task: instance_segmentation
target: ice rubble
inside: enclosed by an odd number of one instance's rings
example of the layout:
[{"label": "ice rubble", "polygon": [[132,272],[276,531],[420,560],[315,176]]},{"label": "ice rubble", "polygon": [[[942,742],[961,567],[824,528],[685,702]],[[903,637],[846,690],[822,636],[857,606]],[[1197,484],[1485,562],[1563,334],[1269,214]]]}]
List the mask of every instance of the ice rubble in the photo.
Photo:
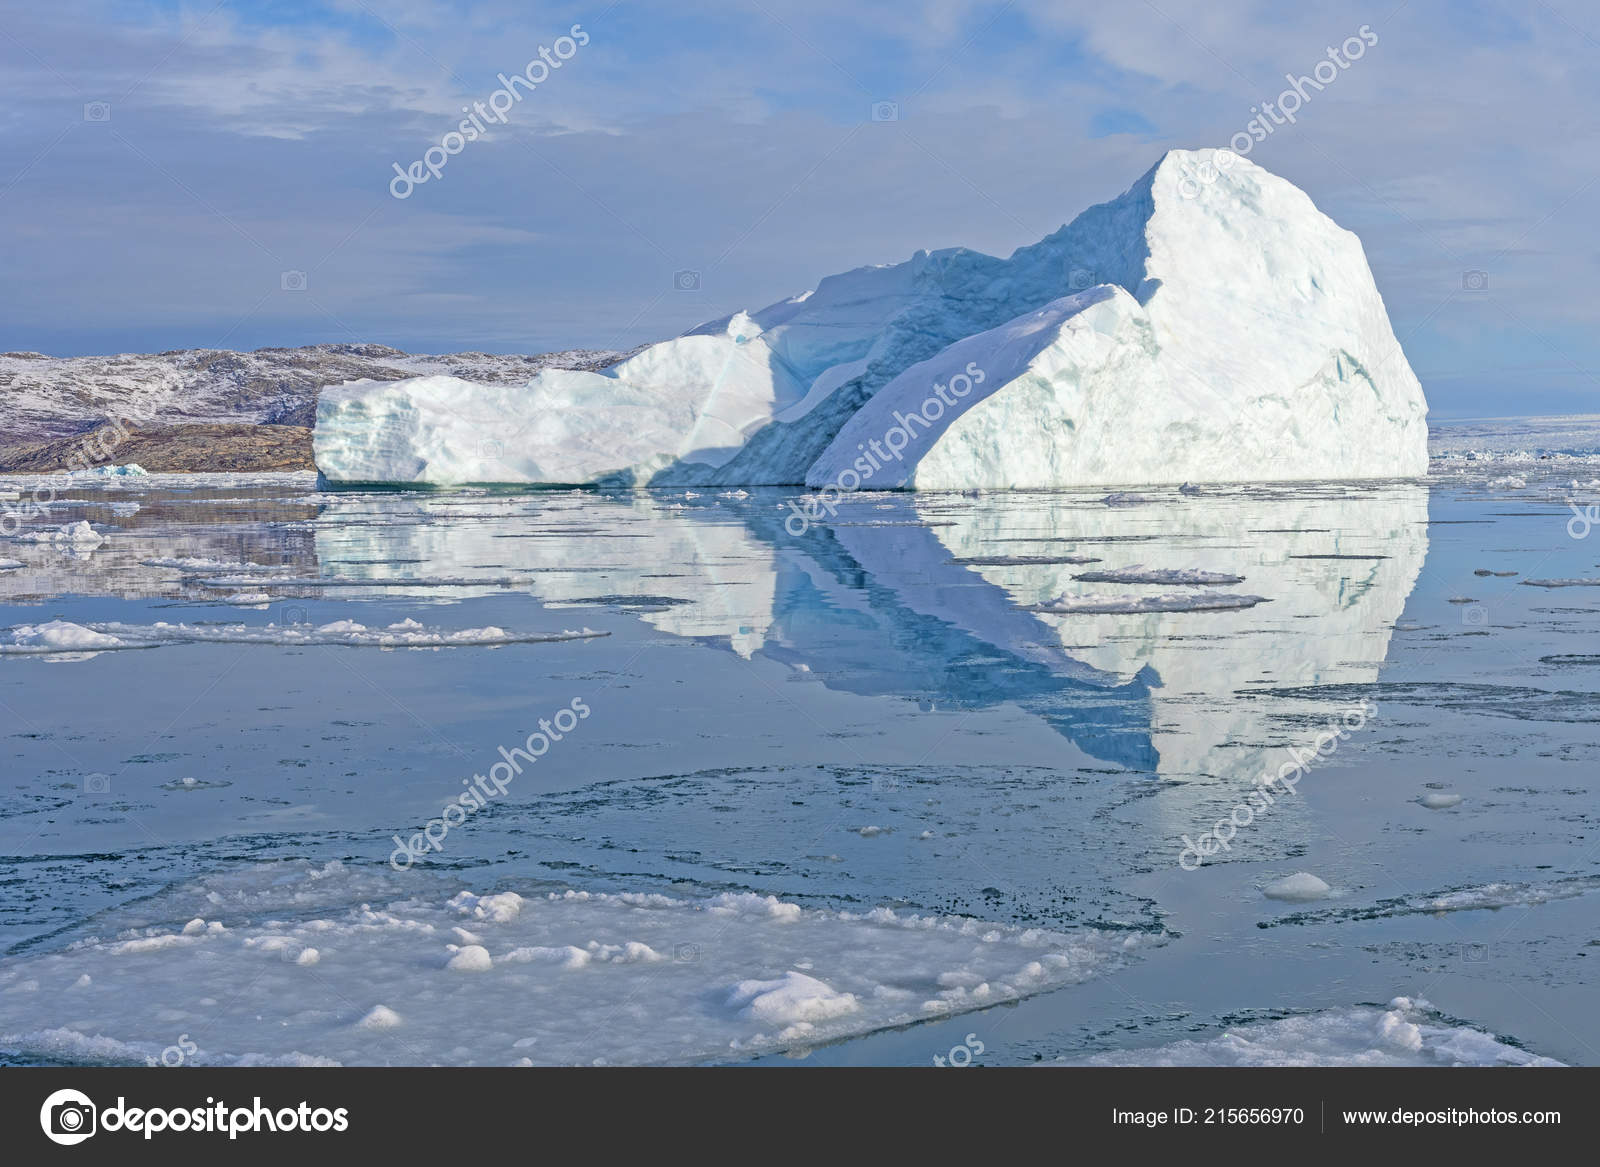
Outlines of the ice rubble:
[{"label": "ice rubble", "polygon": [[1450,1022],[1422,998],[1396,997],[1383,1008],[1368,1006],[1329,1010],[1233,1027],[1205,1040],[1185,1039],[1157,1048],[1122,1050],[1063,1060],[1055,1064],[1087,1066],[1527,1066],[1554,1067],[1562,1063],[1527,1052],[1479,1030]]},{"label": "ice rubble", "polygon": [[545,369],[524,386],[480,385],[446,376],[354,382],[322,392],[315,435],[317,467],[330,482],[716,484],[953,488],[1404,477],[1426,472],[1426,404],[1392,331],[1358,239],[1319,212],[1300,189],[1244,160],[1190,199],[1180,195],[1181,175],[1201,159],[1174,150],[1117,199],[1090,209],[1054,234],[1003,259],[960,248],[918,253],[905,263],[856,269],[824,280],[816,289],[753,313],[741,312],[651,347],[602,372]]},{"label": "ice rubble", "polygon": [[1022,998],[1113,971],[1137,956],[1146,936],[1091,929],[1060,933],[949,916],[810,908],[751,893],[725,893],[698,900],[640,893],[460,891],[460,885],[381,877],[334,862],[324,867],[270,865],[174,890],[150,907],[168,921],[84,938],[56,951],[13,959],[0,974],[0,1048],[34,1058],[135,1063],[170,1044],[178,1031],[194,1034],[196,1064],[344,1063],[381,1064],[649,1063],[724,1060],[811,1045]]}]

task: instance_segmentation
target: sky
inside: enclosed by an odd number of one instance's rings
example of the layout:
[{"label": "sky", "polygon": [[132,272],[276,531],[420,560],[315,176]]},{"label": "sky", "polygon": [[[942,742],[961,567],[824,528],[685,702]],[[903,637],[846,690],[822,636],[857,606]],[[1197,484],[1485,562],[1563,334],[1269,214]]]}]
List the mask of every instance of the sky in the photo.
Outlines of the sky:
[{"label": "sky", "polygon": [[[1600,411],[1600,344],[1593,287],[1600,276],[1599,9],[1583,1],[1327,3],[1023,0],[1010,3],[721,0],[613,4],[349,0],[0,3],[0,348],[63,355],[372,341],[418,352],[627,348],[808,289],[829,273],[954,245],[1005,255],[1127,188],[1168,149],[1225,146],[1271,100],[1365,25],[1376,43],[1249,154],[1361,237],[1396,330],[1438,418]],[[512,75],[533,67],[540,81],[470,142],[458,127]],[[412,185],[396,178],[444,140],[437,175]]]}]

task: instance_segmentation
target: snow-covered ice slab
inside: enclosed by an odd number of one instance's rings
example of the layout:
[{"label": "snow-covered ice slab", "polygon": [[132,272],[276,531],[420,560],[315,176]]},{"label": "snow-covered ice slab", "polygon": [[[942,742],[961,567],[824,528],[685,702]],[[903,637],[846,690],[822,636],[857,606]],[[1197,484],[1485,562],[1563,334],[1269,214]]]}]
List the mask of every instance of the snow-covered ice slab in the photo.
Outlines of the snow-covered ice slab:
[{"label": "snow-covered ice slab", "polygon": [[768,896],[724,894],[705,899],[573,891],[482,894],[415,875],[393,878],[333,864],[267,864],[179,889],[141,911],[172,911],[174,922],[80,940],[57,952],[12,960],[0,975],[0,1049],[47,1060],[142,1061],[188,1034],[195,1064],[626,1064],[725,1060],[808,1046],[1023,998],[1120,968],[1149,937],[1087,929],[1066,934],[955,917],[809,909]]},{"label": "snow-covered ice slab", "polygon": [[1560,1062],[1528,1052],[1487,1033],[1445,1018],[1425,999],[1397,997],[1385,1007],[1365,1006],[1324,1011],[1232,1027],[1212,1038],[1183,1040],[1159,1047],[1115,1051],[1062,1060],[1054,1064],[1085,1066],[1233,1066],[1276,1067],[1299,1066],[1561,1066]]},{"label": "snow-covered ice slab", "polygon": [[1026,606],[1027,611],[1062,614],[1124,614],[1219,611],[1245,609],[1267,601],[1262,596],[1200,591],[1188,593],[1169,593],[1150,595],[1105,595],[1087,594],[1066,596],[1041,604]]},{"label": "snow-covered ice slab", "polygon": [[333,483],[763,484],[885,488],[1060,488],[1080,485],[1407,477],[1427,472],[1426,403],[1395,338],[1358,239],[1323,215],[1300,189],[1244,160],[1190,199],[1185,176],[1202,159],[1174,150],[1122,195],[1005,260],[957,247],[829,277],[811,293],[712,322],[599,372],[545,369],[524,385],[483,385],[444,376],[352,382],[321,394],[314,443],[318,470]]},{"label": "snow-covered ice slab", "polygon": [[[514,644],[554,642],[602,637],[609,633],[587,629],[520,634],[494,626],[448,631],[428,627],[409,619],[380,628],[370,628],[352,620],[340,620],[321,625],[301,624],[255,626],[156,622],[148,626],[113,622],[84,625],[58,620],[38,625],[22,625],[0,631],[0,655],[78,654],[179,644],[206,643],[434,649],[452,647],[496,647]],[[250,603],[267,602],[265,596],[248,599]]]},{"label": "snow-covered ice slab", "polygon": [[1192,568],[1146,568],[1141,565],[1134,565],[1126,568],[1099,570],[1075,574],[1073,578],[1080,582],[1091,583],[1208,586],[1232,585],[1244,582],[1244,577],[1230,573],[1206,571]]},{"label": "snow-covered ice slab", "polygon": [[281,573],[293,569],[291,564],[262,564],[238,560],[228,560],[199,556],[166,556],[140,559],[142,566],[172,569],[191,574],[218,574],[226,572],[239,573]]},{"label": "snow-covered ice slab", "polygon": [[1260,927],[1369,920],[1415,915],[1435,916],[1453,912],[1491,911],[1513,907],[1532,907],[1600,892],[1600,874],[1561,878],[1544,882],[1502,881],[1458,888],[1423,895],[1387,898],[1365,906],[1301,912],[1262,923]]},{"label": "snow-covered ice slab", "polygon": [[105,542],[105,536],[94,530],[87,521],[80,521],[75,523],[65,524],[51,530],[28,532],[12,536],[16,541],[79,547],[93,547]]}]

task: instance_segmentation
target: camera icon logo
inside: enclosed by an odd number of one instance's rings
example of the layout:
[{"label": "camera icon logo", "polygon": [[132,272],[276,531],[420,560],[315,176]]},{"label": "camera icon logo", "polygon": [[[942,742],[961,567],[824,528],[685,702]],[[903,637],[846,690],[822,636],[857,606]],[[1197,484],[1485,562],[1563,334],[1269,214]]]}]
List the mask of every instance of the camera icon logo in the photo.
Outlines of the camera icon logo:
[{"label": "camera icon logo", "polygon": [[681,963],[697,963],[701,956],[701,945],[690,943],[680,943],[674,947],[674,961]]},{"label": "camera icon logo", "polygon": [[674,289],[683,291],[695,291],[701,289],[701,273],[693,270],[681,270],[674,273],[673,280]]},{"label": "camera icon logo", "polygon": [[296,605],[290,605],[281,609],[281,618],[280,623],[285,626],[296,625],[301,625],[309,623],[309,615],[306,608]]},{"label": "camera icon logo", "polygon": [[872,104],[871,109],[871,120],[875,122],[887,122],[898,121],[900,117],[900,108],[898,103],[889,101],[879,101]]},{"label": "camera icon logo", "polygon": [[1480,292],[1487,291],[1489,287],[1489,276],[1487,272],[1480,270],[1470,270],[1462,272],[1462,290],[1473,292]]},{"label": "camera icon logo", "polygon": [[85,104],[83,108],[83,121],[93,123],[102,123],[111,121],[111,104],[101,101],[93,101]]},{"label": "camera icon logo", "polygon": [[1069,289],[1074,292],[1085,290],[1095,284],[1095,271],[1079,268],[1074,268],[1069,272],[1068,281]]},{"label": "camera icon logo", "polygon": [[478,452],[480,460],[499,460],[503,458],[505,452],[503,443],[496,439],[486,439],[480,443]]},{"label": "camera icon logo", "polygon": [[53,1092],[45,1099],[40,1112],[41,1128],[51,1141],[60,1145],[75,1145],[95,1135],[97,1127],[97,1107],[87,1096],[77,1090],[64,1089]]},{"label": "camera icon logo", "polygon": [[306,273],[302,271],[290,270],[281,273],[280,282],[281,290],[292,292],[302,292],[307,290],[308,283]]},{"label": "camera icon logo", "polygon": [[1487,608],[1480,604],[1472,604],[1462,609],[1462,621],[1465,626],[1481,627],[1488,625],[1489,615]]},{"label": "camera icon logo", "polygon": [[111,789],[111,777],[103,772],[96,772],[85,776],[82,787],[87,794],[108,794]]}]

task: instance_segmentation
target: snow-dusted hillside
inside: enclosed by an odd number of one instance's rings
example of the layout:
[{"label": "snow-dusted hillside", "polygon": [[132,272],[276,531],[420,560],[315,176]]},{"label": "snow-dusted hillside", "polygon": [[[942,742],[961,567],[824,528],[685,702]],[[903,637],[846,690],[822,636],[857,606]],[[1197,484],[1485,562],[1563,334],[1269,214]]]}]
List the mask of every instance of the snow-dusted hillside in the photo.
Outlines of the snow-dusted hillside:
[{"label": "snow-dusted hillside", "polygon": [[621,357],[618,353],[584,350],[526,356],[470,352],[439,356],[411,355],[383,345],[325,344],[299,348],[269,348],[250,352],[198,349],[149,354],[54,358],[37,353],[0,353],[0,446],[75,434],[118,416],[147,426],[199,423],[263,423],[310,426],[315,418],[317,392],[325,386],[363,378],[379,381],[444,373],[487,384],[522,382],[546,368],[599,368]]},{"label": "snow-dusted hillside", "polygon": [[1202,159],[1175,150],[1115,200],[1089,209],[1050,237],[1001,259],[965,249],[918,253],[905,263],[856,269],[756,313],[740,312],[644,350],[600,372],[547,371],[520,385],[483,386],[463,376],[351,383],[322,394],[315,438],[316,465],[330,481],[682,484],[1036,488],[1167,482],[1406,477],[1426,472],[1426,402],[1390,326],[1358,239],[1327,218],[1292,184],[1242,159],[1208,186],[1182,180]]}]

